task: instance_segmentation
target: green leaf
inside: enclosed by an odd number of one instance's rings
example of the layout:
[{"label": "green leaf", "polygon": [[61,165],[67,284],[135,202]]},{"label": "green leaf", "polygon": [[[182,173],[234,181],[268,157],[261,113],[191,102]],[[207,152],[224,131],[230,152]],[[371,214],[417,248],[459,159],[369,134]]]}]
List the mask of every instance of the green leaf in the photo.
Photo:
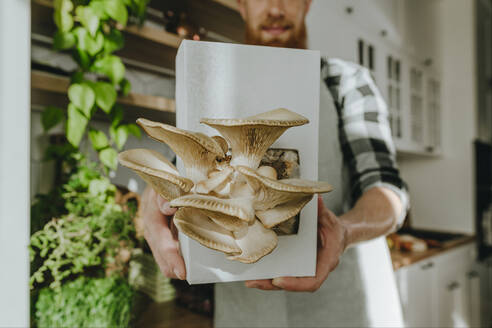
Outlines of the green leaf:
[{"label": "green leaf", "polygon": [[97,31],[98,30],[100,21],[99,22],[99,17],[91,6],[78,6],[76,9],[76,13],[77,17],[81,23],[89,32],[92,36],[95,36]]},{"label": "green leaf", "polygon": [[121,91],[123,96],[127,96],[130,92],[131,90],[131,86],[130,82],[126,79],[123,79],[120,83],[120,89]]},{"label": "green leaf", "polygon": [[73,26],[73,18],[70,12],[73,10],[73,3],[69,0],[54,0],[54,12],[53,17],[54,21],[58,28],[63,32],[68,32]]},{"label": "green leaf", "polygon": [[99,20],[104,20],[108,19],[108,16],[105,11],[105,6],[104,1],[100,0],[92,0],[89,5],[93,10],[96,15],[101,19]]},{"label": "green leaf", "polygon": [[88,134],[93,147],[96,151],[100,151],[100,150],[109,146],[109,143],[107,138],[104,132],[93,129],[91,129]]},{"label": "green leaf", "polygon": [[126,26],[128,15],[128,13],[124,3],[120,0],[107,0],[104,2],[105,8],[105,12],[112,18],[120,23],[124,26]]},{"label": "green leaf", "polygon": [[142,137],[141,136],[141,131],[139,127],[135,124],[131,123],[133,124],[130,124],[126,125],[127,129],[128,132],[138,138]]},{"label": "green leaf", "polygon": [[62,109],[57,107],[51,106],[47,106],[49,107],[46,107],[42,114],[42,119],[41,117],[43,127],[45,132],[46,132],[58,124],[62,121],[64,117],[64,113]]},{"label": "green leaf", "polygon": [[78,49],[83,51],[87,51],[87,37],[88,31],[84,28],[79,26],[74,29],[73,32],[75,35],[77,39],[77,47]]},{"label": "green leaf", "polygon": [[118,84],[124,77],[125,71],[125,67],[119,57],[113,55],[109,55],[101,58],[95,61],[92,67],[93,71],[101,73],[107,75],[114,84]]},{"label": "green leaf", "polygon": [[126,141],[128,137],[128,131],[125,125],[121,125],[123,126],[115,127],[110,127],[110,135],[112,139],[115,143],[119,151],[120,150],[121,150],[126,142]]},{"label": "green leaf", "polygon": [[103,164],[112,169],[116,169],[118,164],[117,159],[117,153],[115,149],[111,148],[107,148],[102,150],[99,152],[99,158]]},{"label": "green leaf", "polygon": [[86,40],[87,50],[91,56],[95,55],[103,49],[104,43],[104,37],[102,33],[98,31],[95,38],[93,38],[88,35],[86,36]]},{"label": "green leaf", "polygon": [[111,121],[112,119],[111,126],[114,127],[115,127],[119,125],[123,118],[123,109],[120,105],[116,104],[110,113]]},{"label": "green leaf", "polygon": [[117,95],[115,88],[109,83],[103,82],[97,82],[92,85],[95,92],[96,98],[96,103],[105,113],[110,113],[111,109],[116,101]]},{"label": "green leaf", "polygon": [[84,70],[88,70],[90,66],[91,62],[91,60],[87,52],[84,51],[77,48],[74,54],[74,58],[81,67]]},{"label": "green leaf", "polygon": [[122,34],[119,30],[115,29],[111,29],[110,33],[106,35],[105,34],[104,47],[104,51],[108,54],[121,49],[124,45],[124,38]]},{"label": "green leaf", "polygon": [[84,73],[81,71],[77,71],[73,73],[71,77],[71,84],[78,83],[82,83],[84,80]]},{"label": "green leaf", "polygon": [[76,107],[74,104],[70,103],[68,106],[68,108],[67,133],[66,131],[68,141],[75,147],[78,147],[85,131],[85,129],[88,123],[88,118],[83,115]]},{"label": "green leaf", "polygon": [[72,48],[75,44],[76,43],[76,39],[74,35],[70,32],[64,32],[58,29],[54,36],[53,43],[53,48],[56,50],[64,50]]},{"label": "green leaf", "polygon": [[71,102],[84,113],[87,118],[90,118],[91,110],[94,105],[95,101],[95,93],[89,85],[85,84],[72,84],[68,90],[68,95]]},{"label": "green leaf", "polygon": [[79,26],[73,31],[77,38],[77,50],[87,51],[92,57],[96,54],[103,48],[104,44],[104,35],[99,31],[93,39],[85,28]]}]

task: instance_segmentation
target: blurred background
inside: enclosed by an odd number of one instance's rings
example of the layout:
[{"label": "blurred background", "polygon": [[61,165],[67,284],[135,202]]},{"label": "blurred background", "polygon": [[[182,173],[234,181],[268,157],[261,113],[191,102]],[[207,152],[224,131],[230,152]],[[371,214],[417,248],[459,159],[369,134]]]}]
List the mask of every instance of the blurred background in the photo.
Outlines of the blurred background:
[{"label": "blurred background", "polygon": [[[117,166],[116,153],[125,148],[152,148],[174,160],[174,153],[166,146],[148,139],[134,123],[139,116],[175,125],[175,84],[174,61],[181,39],[243,43],[245,30],[235,0],[128,0],[124,1],[8,0],[0,2],[0,258],[1,268],[0,325],[78,326],[213,327],[213,285],[192,286],[165,278],[158,269],[143,238],[137,209],[145,183],[129,170]],[[359,63],[370,70],[390,109],[392,130],[402,176],[409,185],[412,206],[402,229],[388,238],[405,321],[408,326],[471,327],[492,325],[492,88],[492,0],[314,0],[306,21],[309,48],[319,50],[323,56],[336,57]]]}]

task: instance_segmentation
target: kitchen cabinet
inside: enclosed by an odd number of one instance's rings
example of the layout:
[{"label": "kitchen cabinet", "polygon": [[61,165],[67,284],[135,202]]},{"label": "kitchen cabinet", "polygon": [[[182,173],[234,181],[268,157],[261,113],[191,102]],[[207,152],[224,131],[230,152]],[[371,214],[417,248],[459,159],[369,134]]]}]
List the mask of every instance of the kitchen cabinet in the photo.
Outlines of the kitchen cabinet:
[{"label": "kitchen cabinet", "polygon": [[[320,50],[322,54],[358,63],[369,70],[388,106],[390,123],[397,152],[411,154],[436,156],[441,154],[441,97],[438,55],[434,46],[436,35],[435,17],[436,7],[426,2],[411,5],[405,2],[368,2],[347,0],[342,2],[334,1],[324,1],[314,2],[308,21],[309,39],[309,48]],[[424,30],[427,26],[433,29],[426,34],[424,42],[418,42],[423,36],[416,31]],[[414,20],[421,22],[423,26],[405,25]]]},{"label": "kitchen cabinet", "polygon": [[[397,282],[400,293],[403,313],[406,325],[410,327],[421,327],[436,326],[437,322],[437,314],[435,310],[437,302],[437,294],[435,290],[437,277],[435,263],[432,261],[426,261],[405,267],[397,271]],[[422,297],[422,295],[428,295],[431,297]]]},{"label": "kitchen cabinet", "polygon": [[475,244],[471,243],[445,252],[444,253],[402,268],[396,271],[397,284],[399,289],[404,319],[407,326],[412,327],[481,327],[481,289],[482,283],[474,261],[476,257]]}]

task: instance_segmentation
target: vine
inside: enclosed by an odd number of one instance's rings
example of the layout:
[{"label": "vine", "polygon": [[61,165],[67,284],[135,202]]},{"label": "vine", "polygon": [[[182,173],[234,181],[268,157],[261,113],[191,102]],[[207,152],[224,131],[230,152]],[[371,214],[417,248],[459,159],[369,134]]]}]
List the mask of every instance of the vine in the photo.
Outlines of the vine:
[{"label": "vine", "polygon": [[[106,169],[117,169],[117,150],[121,150],[126,142],[129,135],[140,136],[140,130],[136,124],[123,124],[123,108],[116,103],[118,95],[128,95],[131,87],[129,81],[125,77],[125,67],[120,58],[113,54],[124,46],[124,38],[121,31],[129,21],[136,23],[143,22],[147,0],[54,0],[54,21],[57,27],[53,40],[54,50],[69,51],[78,66],[77,70],[73,72],[68,90],[68,97],[70,101],[66,110],[49,105],[42,114],[42,123],[44,130],[48,131],[63,122],[65,126],[66,137],[71,147],[69,151],[77,151],[86,134],[93,148],[97,153],[100,161]],[[104,132],[93,127],[90,123],[91,117],[99,110],[110,119],[109,135]],[[52,147],[50,151],[61,151]],[[66,145],[63,151],[68,151]]]}]

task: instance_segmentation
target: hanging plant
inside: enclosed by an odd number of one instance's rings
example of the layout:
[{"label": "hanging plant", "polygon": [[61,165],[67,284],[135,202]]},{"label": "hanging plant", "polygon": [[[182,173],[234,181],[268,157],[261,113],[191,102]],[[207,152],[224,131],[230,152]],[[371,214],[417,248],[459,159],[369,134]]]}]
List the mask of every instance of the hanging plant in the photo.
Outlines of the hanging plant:
[{"label": "hanging plant", "polygon": [[[93,149],[97,152],[100,161],[106,169],[117,169],[117,150],[121,150],[126,142],[129,135],[140,136],[140,129],[134,124],[123,124],[123,108],[116,103],[118,95],[125,96],[129,93],[131,87],[129,81],[125,77],[125,67],[120,58],[113,54],[124,46],[124,37],[121,32],[129,21],[138,23],[143,21],[146,6],[149,0],[72,0],[54,0],[54,21],[57,27],[54,37],[53,46],[55,50],[69,51],[78,66],[77,70],[72,74],[68,94],[69,103],[66,110],[52,106],[47,107],[42,115],[42,122],[45,132],[64,122],[66,138],[72,147],[71,151],[78,151],[81,142],[87,135]],[[110,119],[109,134],[97,129],[91,124],[91,120],[99,110]]]}]

